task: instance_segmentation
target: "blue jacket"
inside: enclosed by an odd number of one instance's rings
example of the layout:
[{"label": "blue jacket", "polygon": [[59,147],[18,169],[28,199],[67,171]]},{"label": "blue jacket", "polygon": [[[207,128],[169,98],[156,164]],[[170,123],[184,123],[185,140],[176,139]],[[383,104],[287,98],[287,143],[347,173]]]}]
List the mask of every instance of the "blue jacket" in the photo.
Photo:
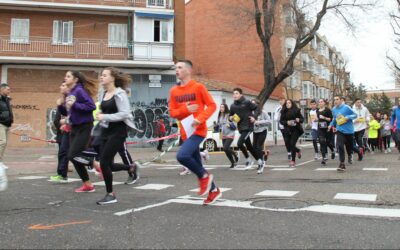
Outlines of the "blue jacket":
[{"label": "blue jacket", "polygon": [[[342,104],[341,106],[333,108],[332,113],[333,111],[333,118],[330,124],[330,126],[335,126],[337,130],[338,131],[344,134],[354,134],[354,130],[353,119],[357,118],[357,114],[347,105],[346,104]],[[339,125],[338,123],[337,125],[337,118],[340,118],[340,116],[344,116],[347,120],[344,124]]]},{"label": "blue jacket", "polygon": [[396,130],[400,130],[400,104],[393,112],[391,118],[391,124],[393,128],[394,124],[394,123],[397,118],[396,125]]},{"label": "blue jacket", "polygon": [[69,120],[72,125],[77,125],[85,123],[93,123],[94,120],[92,112],[97,108],[93,100],[89,95],[85,89],[83,88],[82,84],[78,83],[68,94],[67,99],[72,97],[75,101],[68,113],[64,105],[58,106],[58,109],[62,115],[69,115]]}]

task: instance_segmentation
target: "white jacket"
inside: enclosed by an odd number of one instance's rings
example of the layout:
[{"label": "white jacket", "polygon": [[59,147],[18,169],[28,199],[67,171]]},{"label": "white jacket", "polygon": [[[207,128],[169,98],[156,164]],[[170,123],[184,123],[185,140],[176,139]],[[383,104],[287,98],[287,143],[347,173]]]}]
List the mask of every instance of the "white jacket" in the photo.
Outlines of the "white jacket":
[{"label": "white jacket", "polygon": [[[353,111],[357,114],[357,118],[353,120],[354,127],[354,131],[357,132],[367,128],[367,124],[369,124],[370,118],[370,113],[367,108],[363,105],[361,103],[361,107],[359,108],[355,106],[357,105],[353,105]],[[364,118],[364,120],[363,122],[359,122],[358,119],[359,118]]]}]

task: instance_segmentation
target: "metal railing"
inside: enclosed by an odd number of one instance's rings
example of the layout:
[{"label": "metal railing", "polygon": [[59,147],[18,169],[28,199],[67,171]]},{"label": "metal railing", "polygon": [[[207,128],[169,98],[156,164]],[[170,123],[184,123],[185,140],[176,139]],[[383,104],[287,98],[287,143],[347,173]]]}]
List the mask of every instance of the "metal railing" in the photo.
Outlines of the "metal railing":
[{"label": "metal railing", "polygon": [[173,44],[157,43],[145,43],[141,42],[130,44],[123,46],[117,42],[108,43],[110,42],[107,40],[81,39],[73,39],[72,43],[65,43],[53,42],[52,38],[33,37],[22,39],[12,39],[8,36],[0,36],[0,56],[12,56],[35,57],[62,58],[91,59],[127,60],[162,61],[172,61]]},{"label": "metal railing", "polygon": [[28,1],[39,2],[44,2],[61,3],[72,4],[70,3],[83,4],[108,5],[115,6],[129,6],[134,7],[153,8],[174,9],[173,2],[173,0],[30,0]]}]

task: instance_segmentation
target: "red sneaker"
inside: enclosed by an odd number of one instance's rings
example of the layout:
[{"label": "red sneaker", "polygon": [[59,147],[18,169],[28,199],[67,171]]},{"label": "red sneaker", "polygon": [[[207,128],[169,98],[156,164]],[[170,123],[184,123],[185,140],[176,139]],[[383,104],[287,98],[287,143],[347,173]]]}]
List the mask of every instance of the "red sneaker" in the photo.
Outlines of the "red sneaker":
[{"label": "red sneaker", "polygon": [[83,184],[82,187],[75,189],[75,192],[78,193],[93,192],[95,192],[95,188],[92,184],[92,186],[90,186]]},{"label": "red sneaker", "polygon": [[206,194],[210,191],[213,180],[213,176],[212,174],[208,174],[208,176],[204,178],[199,178],[199,193],[197,193],[201,196],[204,196]]},{"label": "red sneaker", "polygon": [[222,194],[219,188],[217,186],[217,190],[215,191],[210,191],[208,196],[207,199],[204,200],[203,205],[210,205],[216,202],[216,200],[220,198],[222,195]]}]

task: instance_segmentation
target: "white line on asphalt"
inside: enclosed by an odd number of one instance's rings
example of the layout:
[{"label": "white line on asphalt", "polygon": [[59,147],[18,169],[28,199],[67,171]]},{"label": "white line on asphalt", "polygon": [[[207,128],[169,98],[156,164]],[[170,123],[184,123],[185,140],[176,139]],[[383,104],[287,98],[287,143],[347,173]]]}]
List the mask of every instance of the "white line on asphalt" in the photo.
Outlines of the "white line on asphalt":
[{"label": "white line on asphalt", "polygon": [[270,168],[289,168],[289,165],[265,165],[265,167]]},{"label": "white line on asphalt", "polygon": [[298,191],[293,191],[275,190],[265,190],[261,192],[260,192],[254,195],[259,196],[265,196],[282,197],[291,197],[300,192]]},{"label": "white line on asphalt", "polygon": [[[79,181],[82,179],[72,178],[68,178],[67,181],[67,183],[70,183]],[[49,182],[58,183],[60,183],[55,181],[50,180],[48,180]]]},{"label": "white line on asphalt", "polygon": [[23,177],[17,177],[17,179],[24,180],[31,180],[42,179],[49,178],[45,176],[25,176]]},{"label": "white line on asphalt", "polygon": [[[273,208],[259,207],[253,206],[251,201],[246,201],[228,200],[220,199],[215,203],[210,206],[228,207],[248,209],[253,209],[269,211],[280,212],[300,212],[304,211],[311,212],[334,214],[377,217],[394,218],[400,218],[400,209],[395,209],[360,207],[343,206],[326,204],[327,205],[315,205],[307,207],[295,209]],[[203,205],[203,199],[198,197],[182,196],[159,203],[142,207],[136,208],[114,213],[114,215],[121,216],[127,214],[165,205],[174,203],[183,204],[199,205]]]},{"label": "white line on asphalt", "polygon": [[271,169],[271,171],[293,171],[296,169],[294,168],[275,168]]},{"label": "white line on asphalt", "polygon": [[171,187],[175,186],[174,185],[162,184],[146,184],[146,185],[135,187],[134,187],[135,189],[148,190],[160,190],[165,189]]},{"label": "white line on asphalt", "polygon": [[337,193],[334,198],[335,199],[353,200],[366,201],[376,201],[377,195],[375,194],[368,194],[350,193]]},{"label": "white line on asphalt", "polygon": [[364,171],[388,171],[388,168],[363,168]]},{"label": "white line on asphalt", "polygon": [[157,168],[157,170],[174,170],[182,168],[182,167],[175,166],[173,167],[165,167]]},{"label": "white line on asphalt", "polygon": [[316,169],[314,170],[316,171],[337,171],[337,168],[318,168]]},{"label": "white line on asphalt", "polygon": [[311,160],[297,164],[296,165],[296,166],[300,166],[305,165],[312,162],[315,162],[315,160]]},{"label": "white line on asphalt", "polygon": [[38,159],[40,160],[49,159],[55,159],[56,158],[55,155],[50,155],[46,156],[42,156]]},{"label": "white line on asphalt", "polygon": [[[92,183],[93,185],[100,186],[105,186],[105,182],[103,181],[98,182]],[[113,181],[112,184],[115,185],[120,185],[124,183],[122,182],[121,182]]]},{"label": "white line on asphalt", "polygon": [[[228,188],[220,187],[219,188],[221,192],[225,192],[231,190],[232,190],[232,188]],[[190,190],[190,192],[199,192],[199,188],[194,189]]]}]

